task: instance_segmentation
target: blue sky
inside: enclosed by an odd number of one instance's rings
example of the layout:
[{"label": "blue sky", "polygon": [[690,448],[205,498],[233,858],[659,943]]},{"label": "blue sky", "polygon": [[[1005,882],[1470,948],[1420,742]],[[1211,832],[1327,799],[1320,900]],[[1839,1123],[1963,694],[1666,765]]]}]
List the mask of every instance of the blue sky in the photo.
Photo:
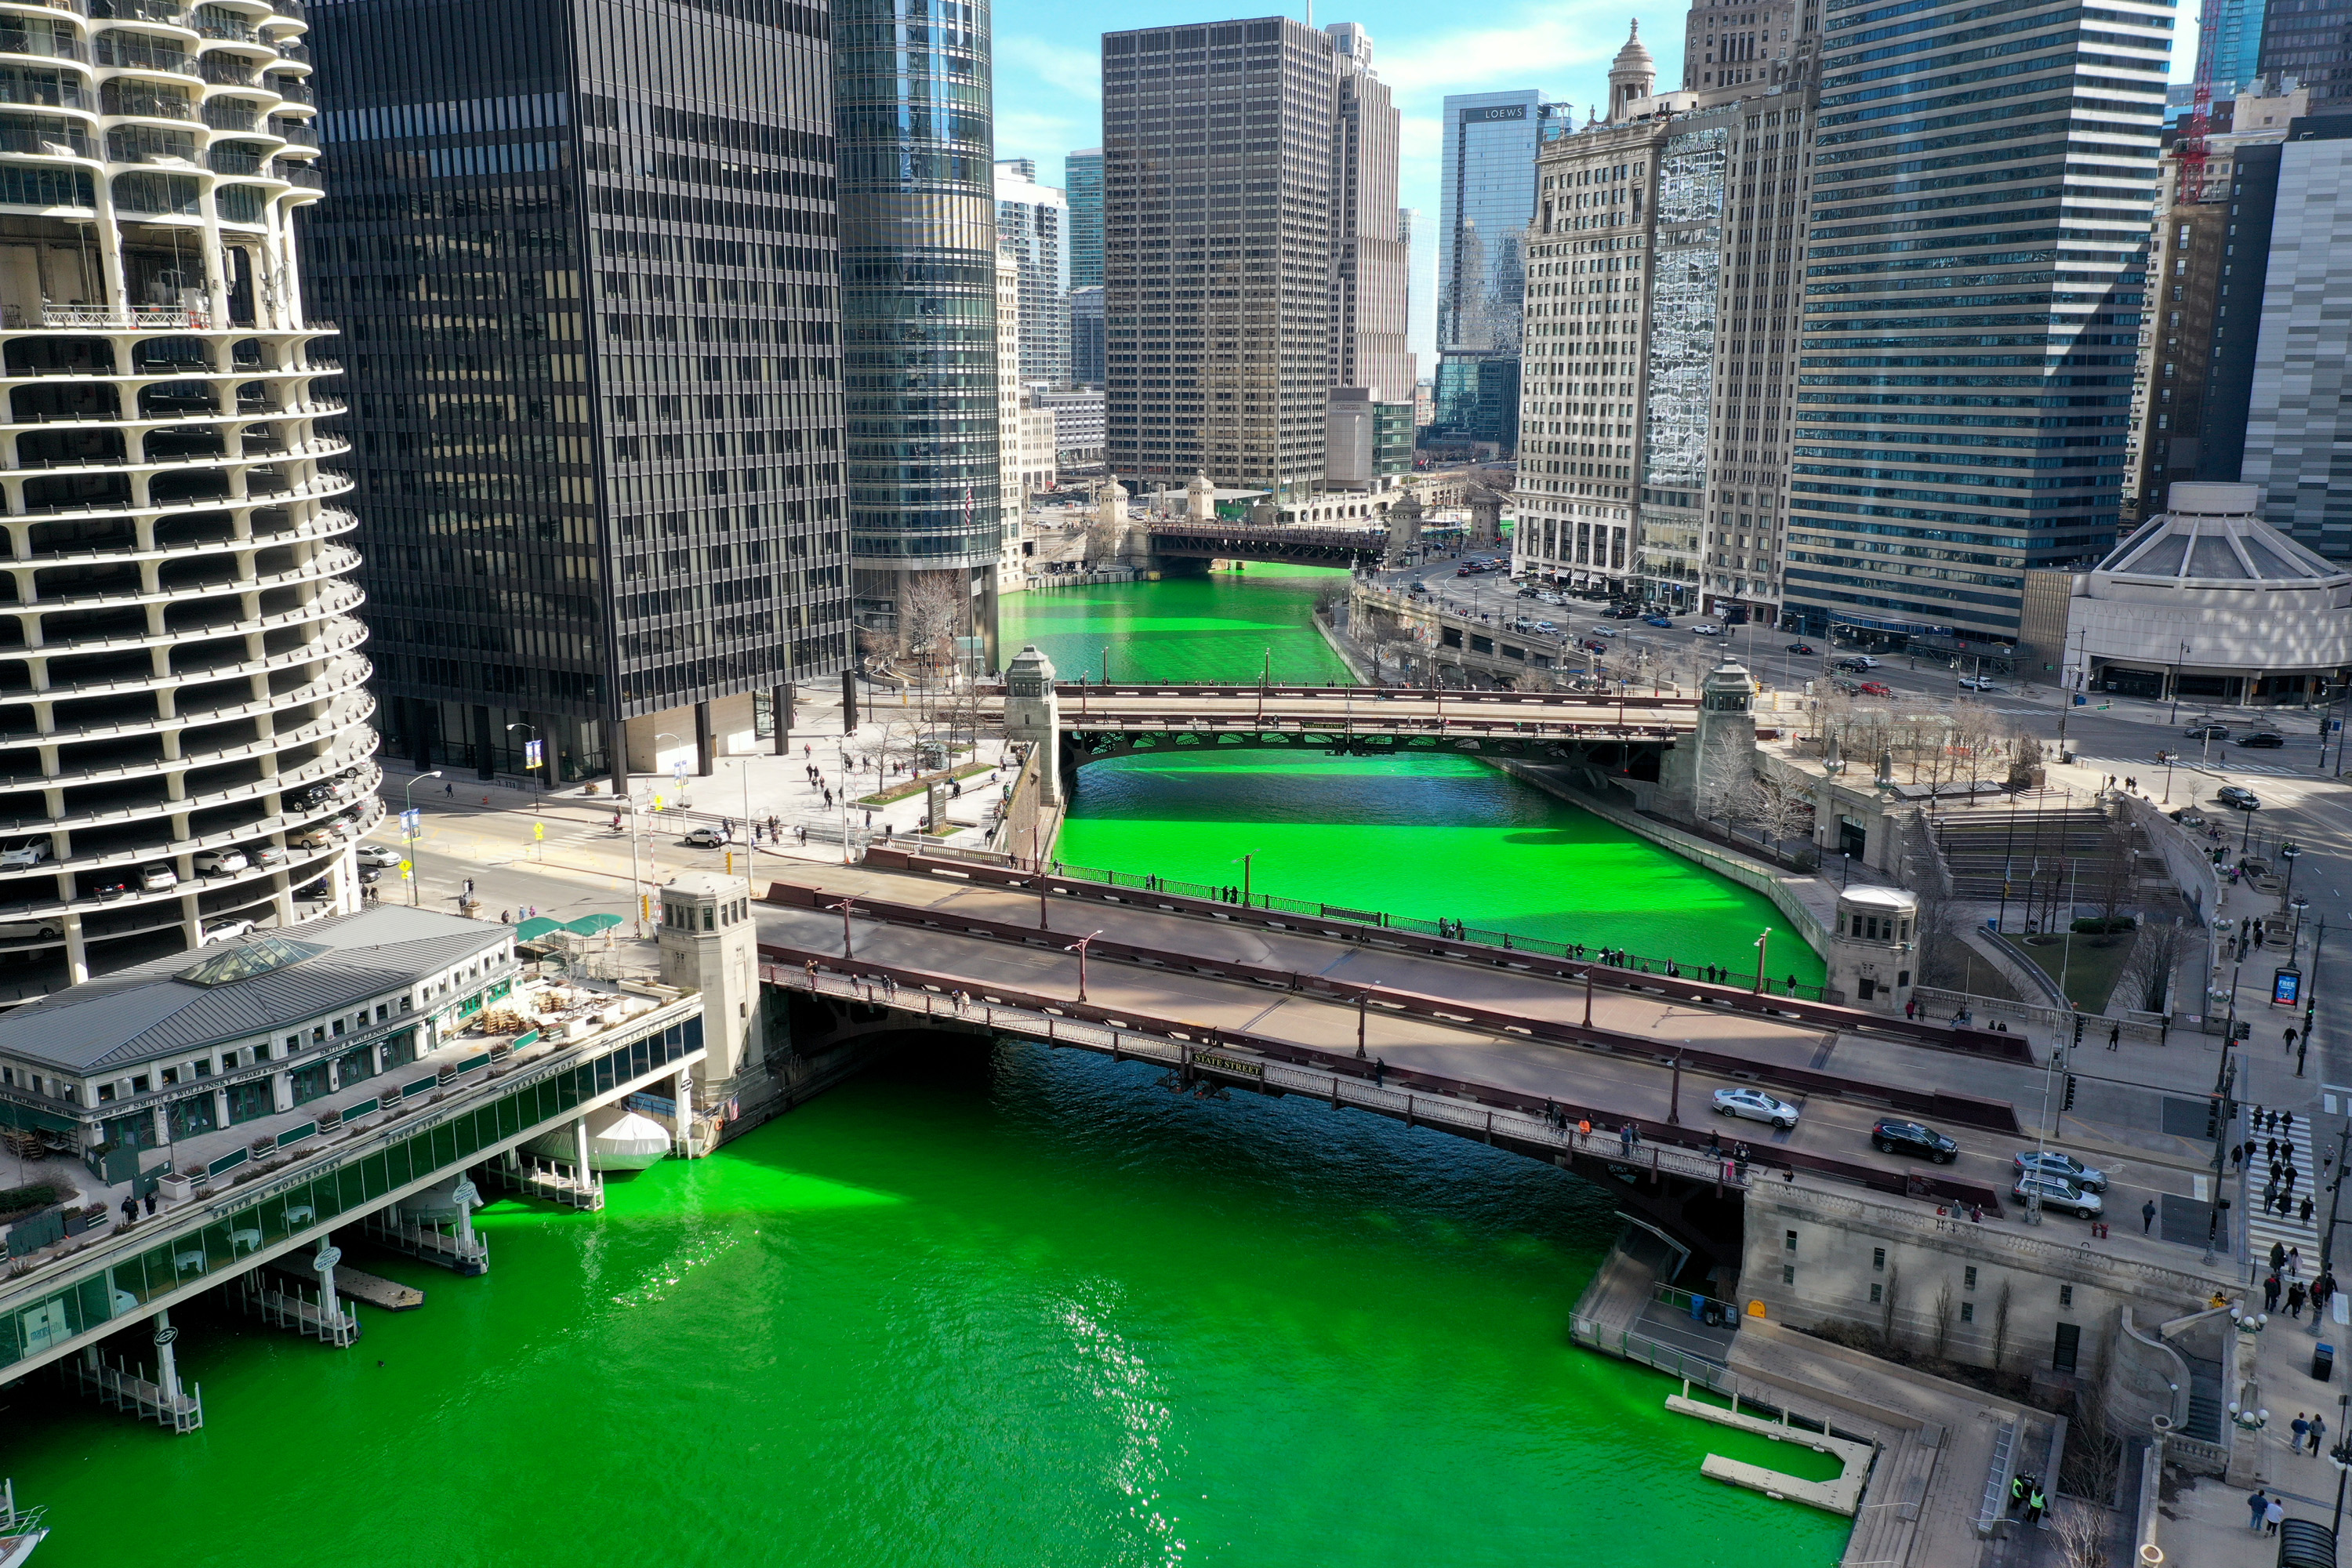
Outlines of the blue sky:
[{"label": "blue sky", "polygon": [[[1684,5],[1644,8],[1593,0],[1506,1],[1462,12],[1383,0],[1352,5],[1328,0],[1314,15],[1318,26],[1349,19],[1365,26],[1375,41],[1375,70],[1393,87],[1402,117],[1402,204],[1421,210],[1412,284],[1411,340],[1424,376],[1432,373],[1439,130],[1443,100],[1447,94],[1534,88],[1552,100],[1590,104],[1605,100],[1607,68],[1636,17],[1665,84],[1679,85]],[[993,15],[997,156],[1034,158],[1042,181],[1060,183],[1063,155],[1070,149],[1099,145],[1099,35],[1106,30],[1213,21],[1269,13],[1206,0],[1187,4],[1181,0],[998,0]],[[2173,63],[2175,80],[2189,79],[2194,31],[2186,31]]]}]

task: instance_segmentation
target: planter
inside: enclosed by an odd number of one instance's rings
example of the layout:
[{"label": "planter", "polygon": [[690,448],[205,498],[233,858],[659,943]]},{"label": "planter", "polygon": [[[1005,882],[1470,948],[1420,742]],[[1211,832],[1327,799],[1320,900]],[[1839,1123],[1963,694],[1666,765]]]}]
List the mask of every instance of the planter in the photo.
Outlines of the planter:
[{"label": "planter", "polygon": [[187,1175],[173,1173],[162,1176],[158,1183],[158,1191],[163,1200],[173,1203],[185,1203],[194,1196],[194,1181]]}]

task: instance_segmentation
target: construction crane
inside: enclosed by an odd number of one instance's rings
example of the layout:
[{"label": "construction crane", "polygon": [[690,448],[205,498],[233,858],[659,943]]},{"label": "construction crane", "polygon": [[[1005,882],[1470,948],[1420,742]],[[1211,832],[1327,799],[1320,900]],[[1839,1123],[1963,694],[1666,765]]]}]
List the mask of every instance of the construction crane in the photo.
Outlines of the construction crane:
[{"label": "construction crane", "polygon": [[2179,163],[2179,200],[2186,205],[2202,202],[2209,158],[2208,138],[2210,134],[2212,91],[2212,62],[2216,47],[2221,0],[2205,0],[2200,11],[2191,114],[2176,152]]}]

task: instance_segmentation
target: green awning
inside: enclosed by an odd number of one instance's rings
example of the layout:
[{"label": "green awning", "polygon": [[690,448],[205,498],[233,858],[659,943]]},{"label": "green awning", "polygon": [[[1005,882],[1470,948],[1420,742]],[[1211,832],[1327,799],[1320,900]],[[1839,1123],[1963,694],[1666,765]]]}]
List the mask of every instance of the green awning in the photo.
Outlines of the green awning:
[{"label": "green awning", "polygon": [[520,923],[516,928],[517,940],[527,942],[539,941],[552,931],[566,929],[562,922],[544,917],[535,917]]},{"label": "green awning", "polygon": [[621,917],[608,912],[598,912],[568,923],[566,929],[583,936],[593,936],[623,923]]}]

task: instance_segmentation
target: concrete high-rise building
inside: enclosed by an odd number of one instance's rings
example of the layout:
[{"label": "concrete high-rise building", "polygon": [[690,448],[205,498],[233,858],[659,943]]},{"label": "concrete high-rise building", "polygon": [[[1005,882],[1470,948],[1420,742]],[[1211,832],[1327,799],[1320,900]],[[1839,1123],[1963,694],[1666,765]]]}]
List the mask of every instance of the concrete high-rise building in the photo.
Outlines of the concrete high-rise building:
[{"label": "concrete high-rise building", "polygon": [[1077,384],[1100,388],[1105,381],[1105,289],[1099,285],[1071,289],[1069,296],[1071,350],[1070,381]]},{"label": "concrete high-rise building", "polygon": [[1103,150],[1098,148],[1072,151],[1066,155],[1065,189],[1068,210],[1068,286],[1072,290],[1100,287],[1103,282]]},{"label": "concrete high-rise building", "polygon": [[1449,96],[1444,100],[1438,249],[1435,412],[1428,437],[1450,437],[1509,454],[1515,447],[1526,271],[1525,234],[1536,213],[1535,160],[1549,114],[1538,90],[1520,90]]},{"label": "concrete high-rise building", "polygon": [[692,763],[756,747],[758,699],[843,667],[846,609],[833,133],[824,29],[788,7],[747,17],[680,7],[654,34],[619,0],[558,0],[528,9],[345,0],[316,11],[315,48],[337,184],[306,236],[314,298],[349,331],[363,567],[383,724],[392,749],[418,766],[520,773],[537,741],[547,783]]},{"label": "concrete high-rise building", "polygon": [[[1866,636],[2012,639],[2018,633],[2026,571],[2097,560],[2115,540],[2130,429],[2133,371],[2149,282],[2146,265],[2172,9],[2140,0],[2121,0],[2094,38],[2057,0],[2003,16],[2003,37],[2017,38],[1998,103],[1974,104],[1979,76],[1951,51],[1976,47],[1981,13],[1961,0],[1939,0],[1905,17],[1905,43],[1887,46],[1864,8],[1822,16],[1817,122],[1811,128],[1810,169],[1773,166],[1790,152],[1762,149],[1732,177],[1780,183],[1782,202],[1811,201],[1805,246],[1785,266],[1802,270],[1799,326],[1803,377],[1796,387],[1783,577],[1786,609],[1815,635],[1841,626]],[[1754,380],[1724,396],[1725,418],[1764,426],[1776,405]],[[1750,307],[1748,363],[1772,327]]]},{"label": "concrete high-rise building", "polygon": [[1730,3],[1727,0],[1696,0],[1685,19],[1683,88],[1705,93],[1731,87],[1749,96],[1790,79],[1793,52],[1807,23],[1801,20],[1795,0],[1762,0],[1759,3]]},{"label": "concrete high-rise building", "polygon": [[0,898],[11,910],[0,1001],[13,1001],[197,946],[236,921],[279,925],[357,908],[349,838],[376,817],[374,737],[345,474],[346,442],[317,426],[343,405],[318,382],[332,375],[293,247],[298,212],[318,199],[320,183],[302,7],[247,5],[219,25],[173,10],[69,5],[28,10],[0,29],[0,62],[13,85],[0,236],[0,341],[8,390],[5,424],[9,654],[0,723],[13,737],[0,855]]},{"label": "concrete high-rise building", "polygon": [[2347,30],[2352,30],[2352,0],[2270,0],[2253,28],[2260,42],[2255,74],[2282,80],[2292,79],[2310,92],[2311,110],[2315,114],[2341,112],[2352,102],[2352,52],[2346,49]]},{"label": "concrete high-rise building", "polygon": [[1411,247],[1397,233],[1401,119],[1389,87],[1371,73],[1372,41],[1355,23],[1331,26],[1339,87],[1332,146],[1335,282],[1332,290],[1331,386],[1366,389],[1376,403],[1408,404],[1414,374],[1406,343]]},{"label": "concrete high-rise building", "polygon": [[1061,384],[1070,379],[1065,248],[1069,216],[1062,190],[1037,184],[1032,159],[1001,160],[993,164],[998,243],[1011,251],[1019,271],[1017,343],[1019,378]]},{"label": "concrete high-rise building", "polygon": [[[900,600],[917,584],[942,585],[968,605],[970,618],[992,646],[1000,522],[996,300],[997,233],[993,198],[991,45],[984,7],[925,13],[925,46],[908,47],[908,17],[893,0],[838,0],[832,9],[833,111],[837,141],[845,456],[855,616],[862,637],[878,645],[897,640]],[[940,106],[938,111],[910,112],[909,102]],[[797,7],[778,8],[789,16],[814,15]]]},{"label": "concrete high-rise building", "polygon": [[1309,494],[1321,484],[1326,436],[1335,249],[1333,146],[1341,68],[1331,36],[1280,16],[1104,35],[1106,373],[1108,467],[1122,479],[1183,482],[1204,472],[1222,488],[1269,489],[1280,500]]}]

